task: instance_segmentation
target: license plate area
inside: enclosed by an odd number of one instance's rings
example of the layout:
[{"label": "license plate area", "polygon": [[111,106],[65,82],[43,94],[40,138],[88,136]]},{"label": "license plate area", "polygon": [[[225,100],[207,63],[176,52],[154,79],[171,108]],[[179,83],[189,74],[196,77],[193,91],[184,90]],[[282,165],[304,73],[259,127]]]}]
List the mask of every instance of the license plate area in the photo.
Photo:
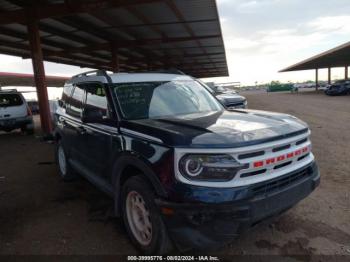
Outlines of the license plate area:
[{"label": "license plate area", "polygon": [[253,217],[259,219],[270,216],[279,212],[280,211],[290,207],[294,205],[307,196],[312,190],[310,181],[306,181],[302,183],[283,192],[278,193],[262,199],[254,201],[252,204],[252,212]]},{"label": "license plate area", "polygon": [[0,120],[0,126],[4,127],[9,126],[13,126],[15,124],[15,120]]}]

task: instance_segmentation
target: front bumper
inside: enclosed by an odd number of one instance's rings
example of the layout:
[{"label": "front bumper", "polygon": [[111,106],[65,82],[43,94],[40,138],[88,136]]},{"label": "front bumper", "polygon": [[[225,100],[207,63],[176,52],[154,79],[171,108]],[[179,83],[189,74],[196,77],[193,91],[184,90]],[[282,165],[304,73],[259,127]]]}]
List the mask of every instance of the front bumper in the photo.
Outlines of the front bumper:
[{"label": "front bumper", "polygon": [[[231,241],[241,232],[253,226],[266,219],[282,213],[306,197],[319,185],[320,177],[317,165],[314,162],[309,165],[286,175],[267,181],[244,187],[227,189],[222,189],[214,191],[208,188],[199,188],[201,194],[212,195],[215,203],[205,203],[201,202],[193,203],[172,203],[164,201],[158,201],[162,211],[165,209],[168,210],[164,215],[164,221],[173,240],[180,250],[191,248],[201,249],[214,248],[220,247],[223,243]],[[221,203],[214,192],[222,191],[223,200]]]}]

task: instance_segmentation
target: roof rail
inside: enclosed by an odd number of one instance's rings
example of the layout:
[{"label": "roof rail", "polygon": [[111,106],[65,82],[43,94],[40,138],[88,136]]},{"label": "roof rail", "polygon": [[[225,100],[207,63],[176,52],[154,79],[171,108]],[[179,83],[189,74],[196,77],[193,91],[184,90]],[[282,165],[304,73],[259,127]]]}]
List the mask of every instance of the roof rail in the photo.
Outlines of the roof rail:
[{"label": "roof rail", "polygon": [[170,68],[170,69],[159,70],[149,71],[143,71],[141,72],[152,73],[163,73],[172,74],[187,75],[184,72],[178,69],[174,68]]},{"label": "roof rail", "polygon": [[0,87],[0,92],[18,92],[18,90],[16,89],[4,89]]},{"label": "roof rail", "polygon": [[104,70],[93,70],[91,71],[90,71],[78,74],[73,76],[72,79],[75,78],[83,77],[87,77],[91,75],[98,76],[108,76],[107,72]]}]

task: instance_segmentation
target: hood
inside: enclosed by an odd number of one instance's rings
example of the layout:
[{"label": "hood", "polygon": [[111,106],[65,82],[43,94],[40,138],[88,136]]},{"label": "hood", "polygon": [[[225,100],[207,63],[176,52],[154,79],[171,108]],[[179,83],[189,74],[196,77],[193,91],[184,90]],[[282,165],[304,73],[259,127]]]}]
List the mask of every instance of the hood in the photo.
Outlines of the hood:
[{"label": "hood", "polygon": [[122,121],[120,126],[125,130],[129,130],[160,139],[164,144],[174,147],[188,147],[203,148],[207,147],[216,148],[230,148],[239,147],[257,144],[285,138],[303,133],[308,131],[308,127],[306,123],[290,115],[254,110],[240,110],[215,112],[164,118]]},{"label": "hood", "polygon": [[188,115],[180,117],[176,117],[157,119],[150,119],[126,121],[121,121],[121,126],[124,130],[128,130],[136,132],[159,139],[165,144],[172,147],[221,148],[231,148],[252,145],[284,138],[300,134],[308,131],[308,126],[300,120],[290,115],[261,111],[250,110],[237,110],[233,111],[223,111],[204,114]]},{"label": "hood", "polygon": [[232,103],[245,101],[247,99],[244,97],[236,94],[222,93],[218,95],[216,95],[216,98],[222,102],[227,103]]}]

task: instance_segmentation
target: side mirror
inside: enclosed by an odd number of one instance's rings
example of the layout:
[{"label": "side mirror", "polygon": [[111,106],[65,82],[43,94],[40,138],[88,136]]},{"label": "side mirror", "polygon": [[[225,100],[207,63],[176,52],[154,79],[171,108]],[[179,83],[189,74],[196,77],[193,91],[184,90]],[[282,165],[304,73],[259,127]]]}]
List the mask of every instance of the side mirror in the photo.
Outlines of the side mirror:
[{"label": "side mirror", "polygon": [[66,105],[64,101],[60,99],[59,101],[58,99],[58,105],[63,108],[66,108]]},{"label": "side mirror", "polygon": [[103,119],[103,114],[101,111],[101,110],[89,108],[85,108],[82,114],[82,122],[85,123],[99,123],[103,122],[104,118]]}]

